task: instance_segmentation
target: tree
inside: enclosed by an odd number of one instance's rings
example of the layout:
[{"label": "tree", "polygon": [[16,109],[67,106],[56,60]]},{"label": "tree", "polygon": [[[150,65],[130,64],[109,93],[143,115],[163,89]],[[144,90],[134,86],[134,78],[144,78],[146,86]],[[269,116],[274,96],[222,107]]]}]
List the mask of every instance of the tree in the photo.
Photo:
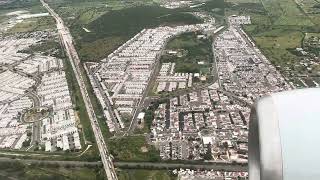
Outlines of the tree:
[{"label": "tree", "polygon": [[213,159],[211,149],[211,143],[209,143],[207,149],[206,153],[205,153],[203,158],[206,160],[212,160]]},{"label": "tree", "polygon": [[30,139],[28,140],[23,142],[22,146],[25,147],[31,146],[30,145],[30,141],[31,143]]}]

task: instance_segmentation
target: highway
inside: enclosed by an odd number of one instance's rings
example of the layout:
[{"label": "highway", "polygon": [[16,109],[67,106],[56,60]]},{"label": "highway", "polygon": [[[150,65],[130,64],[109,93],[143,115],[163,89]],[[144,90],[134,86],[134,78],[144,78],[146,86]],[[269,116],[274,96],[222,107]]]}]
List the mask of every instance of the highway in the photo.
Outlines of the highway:
[{"label": "highway", "polygon": [[94,72],[92,72],[89,68],[85,67],[86,71],[87,69],[88,76],[89,74],[92,78],[94,82],[93,83],[95,84],[92,84],[93,88],[96,87],[98,88],[103,99],[107,107],[106,109],[109,113],[111,120],[114,124],[115,125],[115,129],[116,133],[120,133],[121,131],[118,121],[115,116],[113,110],[112,106],[108,98],[104,92],[104,91],[98,79],[94,76]]},{"label": "highway", "polygon": [[56,21],[56,24],[61,41],[64,47],[71,64],[74,73],[80,88],[80,89],[90,121],[94,134],[96,141],[98,147],[105,172],[108,180],[118,180],[116,173],[111,157],[108,151],[107,146],[105,142],[95,113],[90,99],[88,93],[80,67],[81,63],[76,50],[73,44],[73,39],[69,30],[64,24],[63,20],[59,16],[53,9],[51,9],[49,5],[42,0],[39,0],[42,4],[49,12],[53,16]]}]

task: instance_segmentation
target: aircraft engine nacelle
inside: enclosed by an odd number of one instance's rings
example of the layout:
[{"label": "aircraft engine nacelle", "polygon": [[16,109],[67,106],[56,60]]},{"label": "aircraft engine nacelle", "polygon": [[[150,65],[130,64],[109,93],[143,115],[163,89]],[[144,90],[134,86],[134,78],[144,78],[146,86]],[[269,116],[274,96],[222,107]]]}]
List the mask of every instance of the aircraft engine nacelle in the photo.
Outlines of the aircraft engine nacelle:
[{"label": "aircraft engine nacelle", "polygon": [[251,112],[249,128],[249,180],[320,180],[320,88],[314,88],[312,89],[296,90],[278,93],[260,99],[255,105]]}]

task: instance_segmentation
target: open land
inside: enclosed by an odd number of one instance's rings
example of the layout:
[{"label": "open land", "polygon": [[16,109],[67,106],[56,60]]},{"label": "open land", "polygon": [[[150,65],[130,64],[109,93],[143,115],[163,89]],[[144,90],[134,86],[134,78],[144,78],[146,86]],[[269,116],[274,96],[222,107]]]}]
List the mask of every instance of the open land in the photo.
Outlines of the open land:
[{"label": "open land", "polygon": [[[206,162],[243,165],[247,163],[247,142],[250,108],[255,99],[274,92],[305,87],[319,87],[320,79],[319,51],[320,45],[319,2],[314,0],[260,0],[232,0],[186,1],[182,2],[161,0],[161,1],[142,0],[136,1],[98,1],[88,2],[84,0],[80,2],[60,0],[48,2],[62,17],[71,30],[81,62],[80,70],[88,75],[84,81],[90,92],[89,96],[93,104],[102,133],[108,145],[110,156],[116,163],[129,162],[157,162],[161,161]],[[12,83],[1,93],[6,93],[0,106],[3,116],[12,118],[1,128],[7,128],[4,134],[0,134],[0,147],[8,148],[55,151],[73,149],[78,144],[80,150],[89,147],[87,154],[94,154],[88,159],[97,160],[95,154],[97,150],[88,115],[74,74],[60,47],[56,36],[52,31],[54,22],[35,1],[31,1],[26,11],[10,14],[10,7],[20,8],[26,5],[22,2],[7,3],[0,10],[0,23],[11,22],[7,25],[2,27],[7,31],[2,38],[2,42],[22,42],[23,46],[9,62],[2,62],[0,74],[7,78],[6,83],[12,79],[23,80],[26,84]],[[176,179],[193,179],[197,177],[237,178],[244,179],[249,175],[240,168],[237,172],[185,170],[173,171],[156,170],[118,169],[118,179]],[[62,124],[53,125],[45,119],[52,114],[53,119],[68,116],[67,127],[74,135],[55,139],[55,135],[66,130]],[[52,105],[48,92],[54,91],[50,85],[53,77],[58,84],[57,90],[65,97],[63,101],[54,95],[54,101],[62,102],[61,106]],[[33,40],[34,32],[48,32],[49,39],[41,33],[37,41]],[[52,128],[60,130],[61,126],[63,131],[55,131],[48,133],[40,129]],[[41,65],[45,56],[50,65]],[[13,135],[8,125],[16,125]],[[3,53],[11,49],[5,44]],[[219,28],[218,23],[227,26]],[[69,177],[68,173],[58,175]],[[36,125],[24,125],[29,122]]]},{"label": "open land", "polygon": [[77,179],[86,180],[84,179],[101,180],[105,178],[102,171],[97,167],[80,167],[82,168],[69,166],[70,167],[62,167],[58,164],[53,165],[49,166],[45,165],[27,164],[15,162],[9,162],[2,165],[0,169],[0,178],[9,179],[21,179],[22,176],[25,179],[43,179],[41,180],[50,179],[55,179],[59,180],[66,179]]},{"label": "open land", "polygon": [[[306,87],[318,87],[319,78],[318,77],[319,64],[317,58],[318,52],[316,46],[312,45],[308,41],[308,37],[315,36],[319,33],[318,8],[317,9],[318,2],[314,1],[290,1],[264,1],[251,3],[251,6],[244,11],[241,11],[248,2],[240,2],[232,1],[237,4],[232,8],[230,8],[229,14],[246,14],[251,16],[252,21],[252,25],[245,25],[244,29],[270,61],[275,65],[290,83],[299,88]],[[315,38],[313,43],[317,43]]]}]

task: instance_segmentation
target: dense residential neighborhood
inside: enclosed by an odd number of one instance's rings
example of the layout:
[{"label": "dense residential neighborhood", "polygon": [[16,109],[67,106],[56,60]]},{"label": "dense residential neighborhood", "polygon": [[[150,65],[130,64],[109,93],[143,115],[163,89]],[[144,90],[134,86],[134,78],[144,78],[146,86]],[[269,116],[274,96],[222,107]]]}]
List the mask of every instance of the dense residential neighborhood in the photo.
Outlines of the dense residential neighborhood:
[{"label": "dense residential neighborhood", "polygon": [[260,102],[275,95],[295,92],[302,88],[319,88],[320,80],[320,3],[316,0],[161,0],[139,0],[129,1],[107,0],[58,0],[1,0],[0,6],[0,179],[85,179],[100,180],[105,179],[118,180],[145,179],[174,180],[247,180],[253,177],[249,169],[255,157],[260,156],[259,151],[265,153],[260,141],[249,141],[263,138],[255,126],[263,127],[259,112],[269,108],[259,109]]},{"label": "dense residential neighborhood", "polygon": [[[115,131],[115,126],[121,129],[125,128],[122,116],[125,115],[136,119],[137,112],[142,103],[145,98],[149,83],[154,80],[153,76],[155,76],[154,71],[159,65],[159,60],[166,42],[173,37],[185,32],[196,31],[216,28],[211,24],[198,24],[194,25],[171,27],[166,27],[166,26],[153,29],[144,29],[112,53],[105,59],[101,60],[101,63],[92,65],[87,68],[90,70],[89,74],[92,86],[96,88],[95,92],[103,108],[107,122],[111,131]],[[180,75],[182,74],[177,74],[171,77],[159,76],[156,80],[161,82],[158,87],[162,90],[161,86],[167,86],[165,82],[169,82],[169,89],[176,89],[178,85],[177,81],[183,80],[179,85],[182,88],[192,85],[192,74]],[[163,65],[160,71],[164,73],[166,67]],[[111,105],[117,107],[112,110]]]},{"label": "dense residential neighborhood", "polygon": [[[81,150],[80,139],[77,126],[79,123],[75,116],[65,73],[63,70],[63,64],[62,60],[51,56],[46,56],[39,54],[32,54],[24,53],[24,50],[38,42],[54,35],[52,32],[33,32],[17,36],[1,37],[0,56],[2,57],[0,77],[1,87],[1,106],[0,121],[1,125],[0,132],[0,147],[5,148],[12,148],[16,149],[27,148],[31,145],[38,143],[43,147],[45,151],[56,151],[57,149],[68,150]],[[29,144],[23,143],[28,141]]]}]

